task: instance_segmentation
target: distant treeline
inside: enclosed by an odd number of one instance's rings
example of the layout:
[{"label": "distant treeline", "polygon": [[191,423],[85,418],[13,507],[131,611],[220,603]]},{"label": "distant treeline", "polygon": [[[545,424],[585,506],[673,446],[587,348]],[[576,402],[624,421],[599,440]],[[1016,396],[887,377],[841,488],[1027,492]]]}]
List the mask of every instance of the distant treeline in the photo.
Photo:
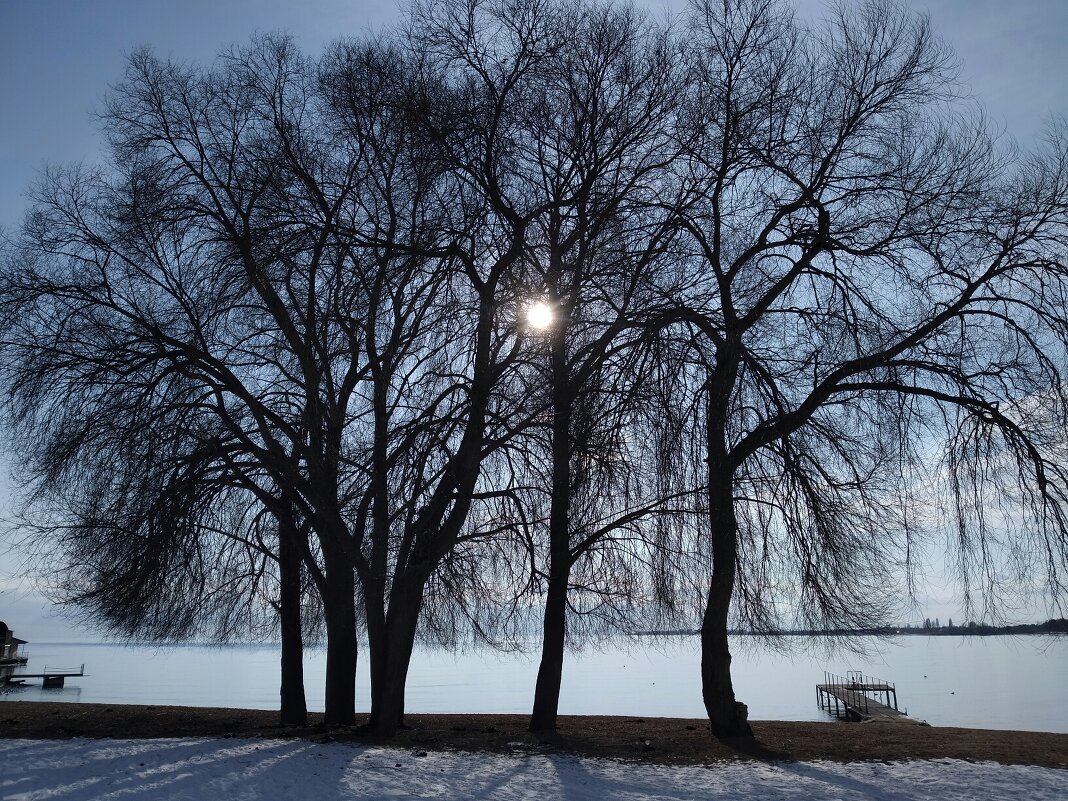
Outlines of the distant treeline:
[{"label": "distant treeline", "polygon": [[[971,621],[962,625],[953,625],[952,620],[946,625],[941,625],[936,621],[925,620],[920,626],[907,625],[900,627],[884,627],[853,629],[811,629],[789,630],[778,632],[773,636],[823,636],[842,635],[855,636],[859,635],[880,636],[905,635],[991,635],[1014,634],[1068,634],[1068,619],[1059,618],[1040,623],[1021,624],[998,626]],[[684,636],[700,634],[695,630],[658,630],[654,631],[639,632],[639,636]],[[759,633],[749,630],[733,629],[728,632],[732,635],[753,635]]]},{"label": "distant treeline", "polygon": [[925,620],[922,626],[909,626],[895,631],[900,634],[970,635],[1015,634],[1061,634],[1068,633],[1068,619],[1061,618],[1047,620],[1043,623],[1022,624],[998,626],[971,621],[963,625],[954,625],[951,619],[947,625],[940,625],[937,618],[933,623],[929,620]]}]

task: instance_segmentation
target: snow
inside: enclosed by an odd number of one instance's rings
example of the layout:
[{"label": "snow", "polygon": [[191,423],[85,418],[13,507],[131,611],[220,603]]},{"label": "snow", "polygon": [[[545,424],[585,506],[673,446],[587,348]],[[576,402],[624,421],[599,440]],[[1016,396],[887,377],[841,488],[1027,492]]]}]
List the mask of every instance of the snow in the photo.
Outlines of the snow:
[{"label": "snow", "polygon": [[13,801],[108,799],[235,799],[390,799],[407,798],[511,801],[519,799],[585,801],[672,801],[686,799],[730,799],[734,801],[892,799],[1003,799],[1023,797],[1036,801],[1068,798],[1068,770],[947,760],[882,763],[785,762],[781,763],[733,762],[702,766],[670,767],[575,758],[561,755],[511,756],[441,752],[418,752],[288,739],[205,739],[105,740],[0,740],[0,798]]}]

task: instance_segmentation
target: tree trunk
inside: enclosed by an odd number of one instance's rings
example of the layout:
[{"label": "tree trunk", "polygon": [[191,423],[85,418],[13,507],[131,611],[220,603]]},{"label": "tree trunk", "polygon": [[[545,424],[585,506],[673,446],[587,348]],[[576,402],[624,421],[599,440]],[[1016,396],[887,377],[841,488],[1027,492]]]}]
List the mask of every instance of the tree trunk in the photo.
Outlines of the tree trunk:
[{"label": "tree trunk", "polygon": [[552,483],[549,527],[550,553],[549,575],[543,624],[542,651],[529,730],[539,732],[556,732],[556,727],[566,639],[567,597],[572,563],[570,539],[570,524],[572,436],[572,409],[574,402],[566,346],[566,320],[561,318],[552,334],[550,345],[550,364],[552,391]]},{"label": "tree trunk", "polygon": [[556,728],[566,639],[566,622],[568,578],[569,573],[566,568],[562,570],[556,568],[556,558],[551,568],[543,622],[543,634],[542,651],[529,730],[535,732],[555,732]]},{"label": "tree trunk", "polygon": [[371,657],[376,674],[372,681],[372,702],[369,730],[378,737],[392,738],[403,725],[405,687],[420,613],[425,578],[414,577],[397,581],[390,595],[389,607],[380,636],[371,641],[370,646],[376,653]]},{"label": "tree trunk", "polygon": [[370,479],[373,492],[372,517],[371,559],[361,578],[364,594],[364,604],[369,647],[369,669],[372,721],[376,710],[381,707],[381,697],[388,668],[387,664],[388,636],[386,625],[386,593],[391,533],[389,472],[390,468],[388,454],[390,405],[387,392],[388,376],[375,373],[373,388],[374,425],[373,464]]},{"label": "tree trunk", "polygon": [[295,539],[299,535],[291,519],[279,520],[278,543],[280,591],[279,604],[281,647],[280,720],[282,725],[307,726],[307,715],[303,670],[303,649],[301,619],[301,550]]},{"label": "tree trunk", "polygon": [[713,554],[713,568],[701,630],[702,658],[701,662],[702,692],[713,735],[720,738],[728,737],[751,736],[752,731],[747,721],[747,710],[744,704],[737,702],[733,688],[730,669],[731,661],[728,640],[728,618],[736,571],[737,545],[737,523],[733,503],[733,488],[730,473],[722,470],[713,478],[713,469],[710,465],[709,504],[709,520]]},{"label": "tree trunk", "polygon": [[375,712],[381,705],[381,695],[387,670],[387,647],[389,640],[386,627],[384,587],[372,587],[368,586],[365,590],[364,600],[367,620],[367,626],[371,716],[373,720]]},{"label": "tree trunk", "polygon": [[701,665],[703,699],[710,721],[712,734],[718,738],[752,736],[746,706],[736,701],[731,678],[731,657],[728,640],[728,621],[736,574],[738,541],[737,520],[734,504],[734,479],[732,463],[728,451],[727,422],[729,418],[731,393],[737,377],[740,347],[736,339],[732,338],[719,349],[717,364],[706,380],[707,404],[705,438],[707,469],[707,498],[709,531],[712,549],[712,570],[701,631],[702,660]]},{"label": "tree trunk", "polygon": [[355,718],[355,683],[357,659],[357,641],[355,607],[355,585],[353,568],[337,545],[324,540],[322,547],[326,575],[327,593],[323,599],[327,638],[324,722],[334,725],[353,725]]}]

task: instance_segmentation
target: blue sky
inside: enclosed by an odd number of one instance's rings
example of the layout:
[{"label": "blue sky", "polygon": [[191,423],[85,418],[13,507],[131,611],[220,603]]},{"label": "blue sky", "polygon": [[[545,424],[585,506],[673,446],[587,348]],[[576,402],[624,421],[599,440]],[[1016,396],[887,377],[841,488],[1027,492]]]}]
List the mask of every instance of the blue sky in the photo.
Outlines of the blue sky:
[{"label": "blue sky", "polygon": [[[228,44],[244,42],[254,32],[285,30],[295,35],[301,46],[312,53],[337,36],[386,26],[399,17],[399,5],[393,0],[181,0],[0,0],[0,175],[0,229],[15,229],[25,209],[24,191],[44,164],[97,159],[101,138],[92,114],[110,84],[121,78],[125,56],[142,44],[179,59],[207,61]],[[1027,145],[1050,113],[1068,113],[1068,50],[1062,39],[1068,27],[1068,0],[911,0],[912,7],[929,12],[935,27],[964,60],[963,75],[995,120]],[[683,8],[686,0],[636,0],[656,11]],[[803,15],[817,17],[824,6],[820,0],[800,0]]]},{"label": "blue sky", "polygon": [[[180,0],[0,0],[0,230],[14,231],[26,209],[25,191],[43,165],[100,159],[102,138],[93,113],[110,85],[121,77],[126,55],[145,44],[163,55],[206,63],[229,44],[245,42],[252,33],[287,30],[307,52],[313,53],[338,36],[386,27],[401,16],[395,0]],[[1032,143],[1050,114],[1068,116],[1068,51],[1063,38],[1068,28],[1068,0],[912,0],[911,7],[930,14],[934,27],[955,50],[963,62],[962,77],[982,101],[993,121],[1026,147]],[[17,559],[0,545],[0,614],[22,635],[40,640],[78,636],[59,619],[46,620],[43,601],[19,585]],[[686,0],[635,0],[655,11],[681,10]],[[945,618],[958,615],[947,599],[932,600],[928,614]],[[800,0],[802,16],[817,18],[824,5],[818,0]],[[0,481],[0,517],[4,516],[9,497]]]}]

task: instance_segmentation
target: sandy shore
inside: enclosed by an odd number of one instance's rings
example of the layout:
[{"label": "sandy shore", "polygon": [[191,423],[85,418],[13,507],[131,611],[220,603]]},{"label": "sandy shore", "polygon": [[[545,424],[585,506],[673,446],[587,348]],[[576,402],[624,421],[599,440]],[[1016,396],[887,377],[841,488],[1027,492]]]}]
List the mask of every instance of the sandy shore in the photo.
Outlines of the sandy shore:
[{"label": "sandy shore", "polygon": [[[467,751],[512,754],[570,753],[581,756],[670,765],[701,764],[753,757],[768,760],[870,760],[953,759],[1068,768],[1068,734],[932,727],[908,723],[838,723],[753,721],[755,740],[724,744],[710,737],[705,720],[595,716],[561,716],[559,737],[546,741],[527,732],[525,715],[408,715],[407,722],[412,727],[387,744],[394,748],[433,751]],[[379,744],[355,728],[325,728],[319,715],[312,715],[312,725],[306,728],[280,727],[275,712],[241,709],[0,701],[0,738],[64,738],[255,737]]]}]

